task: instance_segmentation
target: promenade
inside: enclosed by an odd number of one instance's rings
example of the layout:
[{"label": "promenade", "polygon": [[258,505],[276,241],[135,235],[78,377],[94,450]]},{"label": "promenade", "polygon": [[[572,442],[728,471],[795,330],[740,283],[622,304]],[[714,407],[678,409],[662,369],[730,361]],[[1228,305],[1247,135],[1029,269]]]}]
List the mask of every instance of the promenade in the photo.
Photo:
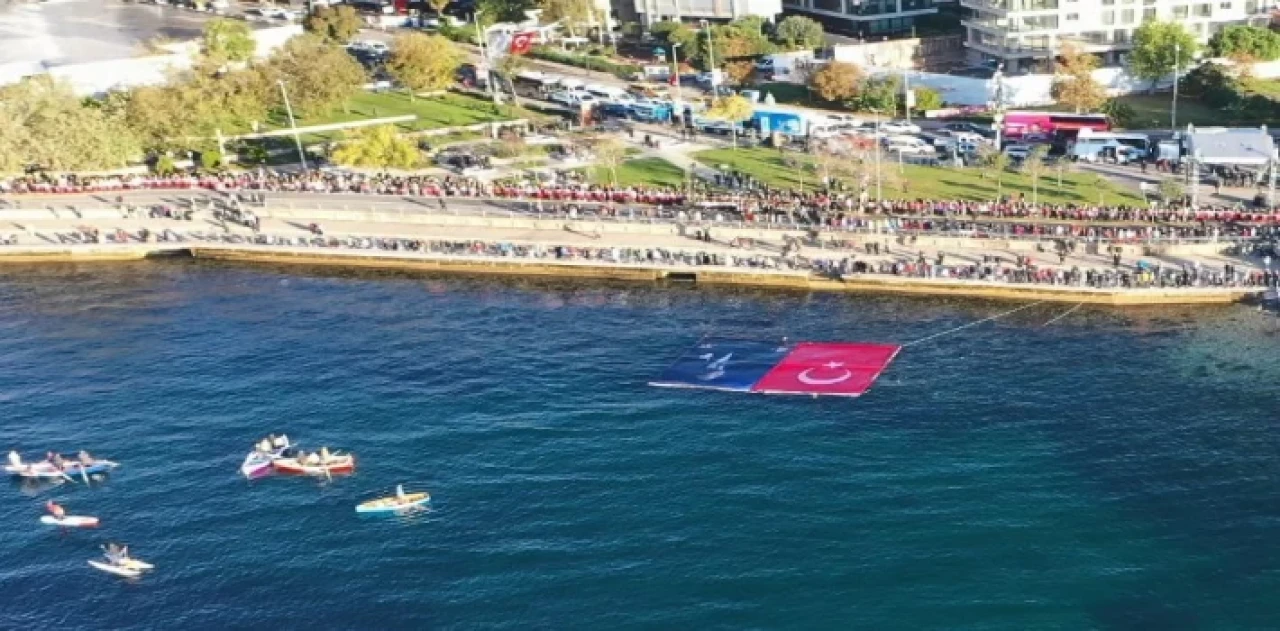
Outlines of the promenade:
[{"label": "promenade", "polygon": [[[825,291],[866,291],[1109,304],[1223,303],[1263,292],[1269,280],[1261,260],[1221,254],[1223,243],[1188,243],[1155,255],[1133,245],[1119,266],[1104,252],[1087,247],[1060,258],[1040,250],[1051,239],[979,239],[960,235],[922,236],[877,229],[817,235],[807,226],[755,225],[710,219],[632,216],[570,218],[539,213],[536,203],[449,199],[445,210],[434,199],[382,199],[296,193],[255,208],[256,227],[228,220],[197,202],[189,220],[153,217],[123,211],[90,196],[43,205],[28,197],[0,212],[0,262],[129,260],[166,255],[258,263],[409,269],[437,272],[622,279],[648,282],[671,280],[710,285],[750,286]],[[172,193],[148,192],[128,195],[130,204],[191,204]]]}]

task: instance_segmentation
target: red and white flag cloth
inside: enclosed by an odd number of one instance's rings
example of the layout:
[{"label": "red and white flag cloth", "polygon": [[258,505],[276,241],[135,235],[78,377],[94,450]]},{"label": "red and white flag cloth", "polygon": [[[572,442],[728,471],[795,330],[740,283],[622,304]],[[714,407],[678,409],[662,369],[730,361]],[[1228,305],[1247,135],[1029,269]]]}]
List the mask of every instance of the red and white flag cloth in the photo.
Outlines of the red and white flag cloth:
[{"label": "red and white flag cloth", "polygon": [[510,54],[517,55],[523,55],[529,52],[533,45],[536,33],[529,31],[524,32],[520,32],[512,34],[509,50]]},{"label": "red and white flag cloth", "polygon": [[866,392],[900,350],[900,345],[817,343],[800,343],[750,389],[754,392],[781,394],[807,394],[856,397]]}]

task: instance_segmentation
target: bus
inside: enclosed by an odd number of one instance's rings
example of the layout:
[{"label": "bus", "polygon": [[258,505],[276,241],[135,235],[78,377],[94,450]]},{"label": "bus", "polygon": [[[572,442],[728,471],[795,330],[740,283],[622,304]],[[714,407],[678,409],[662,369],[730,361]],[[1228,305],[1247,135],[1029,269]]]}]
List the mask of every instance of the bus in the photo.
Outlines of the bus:
[{"label": "bus", "polygon": [[1007,138],[1027,140],[1050,140],[1056,136],[1072,138],[1082,130],[1087,129],[1097,132],[1105,132],[1110,130],[1109,120],[1105,114],[1076,114],[1057,112],[1011,111],[1004,115],[1002,134]]},{"label": "bus", "polygon": [[1153,146],[1150,135],[1135,133],[1096,132],[1086,128],[1081,129],[1067,152],[1072,159],[1090,162],[1107,162],[1124,163],[1145,160],[1152,154]]}]

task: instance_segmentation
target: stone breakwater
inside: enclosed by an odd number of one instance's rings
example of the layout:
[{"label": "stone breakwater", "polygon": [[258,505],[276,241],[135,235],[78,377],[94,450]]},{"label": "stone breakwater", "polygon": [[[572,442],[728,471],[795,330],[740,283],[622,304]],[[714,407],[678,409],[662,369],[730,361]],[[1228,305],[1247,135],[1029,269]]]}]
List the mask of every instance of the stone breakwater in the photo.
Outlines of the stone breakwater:
[{"label": "stone breakwater", "polygon": [[1113,305],[1216,304],[1235,302],[1264,291],[1257,287],[1154,287],[1150,288],[1098,287],[916,277],[876,274],[822,274],[804,268],[778,269],[761,266],[716,264],[712,262],[688,264],[689,259],[621,262],[599,259],[542,257],[538,258],[341,247],[316,247],[209,240],[204,242],[106,243],[43,245],[15,245],[0,247],[0,263],[71,263],[113,261],[134,261],[151,258],[179,257],[252,264],[407,270],[435,273],[544,277],[651,282],[685,282],[711,286],[733,286],[808,291],[835,291],[957,296],[1013,300],[1032,300]]}]

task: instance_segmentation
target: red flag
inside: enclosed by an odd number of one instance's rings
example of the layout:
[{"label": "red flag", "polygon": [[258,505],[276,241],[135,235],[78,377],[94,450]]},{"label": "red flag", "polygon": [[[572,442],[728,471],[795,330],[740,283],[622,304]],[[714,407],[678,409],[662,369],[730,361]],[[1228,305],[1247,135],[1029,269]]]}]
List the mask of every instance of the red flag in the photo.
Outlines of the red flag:
[{"label": "red flag", "polygon": [[865,392],[897,354],[901,347],[897,345],[800,343],[751,388],[755,392],[790,394],[815,394],[856,397]]},{"label": "red flag", "polygon": [[525,32],[515,33],[512,37],[509,49],[510,54],[521,55],[528,53],[533,44],[535,33],[530,30]]}]

